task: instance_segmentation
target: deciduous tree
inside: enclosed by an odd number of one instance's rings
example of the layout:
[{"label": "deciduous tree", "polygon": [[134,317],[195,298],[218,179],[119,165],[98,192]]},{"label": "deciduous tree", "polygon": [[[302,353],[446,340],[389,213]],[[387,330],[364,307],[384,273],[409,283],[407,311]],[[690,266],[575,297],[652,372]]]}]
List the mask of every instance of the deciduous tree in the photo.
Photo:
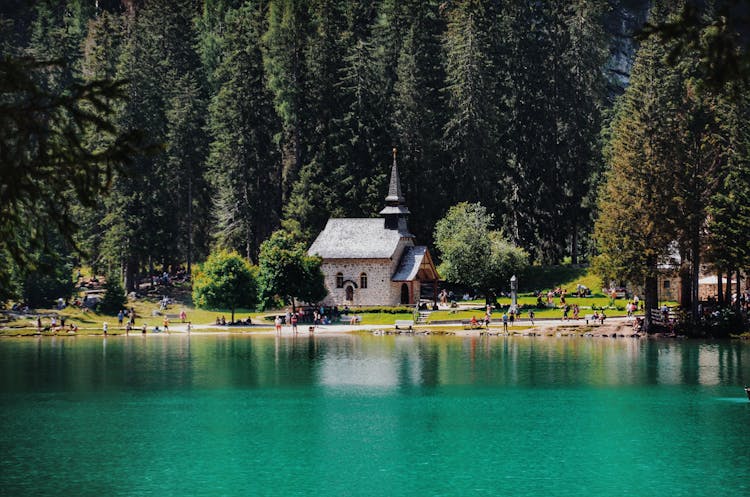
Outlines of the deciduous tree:
[{"label": "deciduous tree", "polygon": [[321,269],[321,259],[316,256],[308,256],[305,244],[295,239],[293,235],[284,231],[276,231],[271,237],[262,244],[259,262],[259,279],[264,306],[269,306],[277,299],[281,299],[285,303],[291,303],[294,309],[298,301],[310,303],[316,303],[322,300],[327,294]]},{"label": "deciduous tree", "polygon": [[195,273],[192,297],[197,307],[208,309],[231,309],[231,322],[234,322],[235,309],[239,307],[255,308],[258,302],[258,268],[252,265],[235,252],[222,250],[211,254]]}]

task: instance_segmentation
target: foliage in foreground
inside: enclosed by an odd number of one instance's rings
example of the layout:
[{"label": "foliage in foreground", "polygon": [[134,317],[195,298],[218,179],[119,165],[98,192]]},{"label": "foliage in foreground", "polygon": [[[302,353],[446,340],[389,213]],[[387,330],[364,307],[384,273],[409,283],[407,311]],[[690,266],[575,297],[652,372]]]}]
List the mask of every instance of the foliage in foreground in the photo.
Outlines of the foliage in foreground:
[{"label": "foliage in foreground", "polygon": [[[114,173],[128,163],[133,154],[139,151],[137,133],[119,131],[114,124],[114,104],[123,98],[122,84],[109,81],[95,81],[84,83],[74,79],[52,88],[45,80],[66,69],[57,64],[3,54],[0,58],[0,257],[14,264],[0,264],[0,298],[7,298],[13,294],[10,270],[15,266],[21,270],[32,267],[59,255],[57,250],[61,244],[75,246],[76,219],[70,205],[76,201],[87,208],[94,208],[109,186]],[[88,143],[85,137],[94,133],[101,139],[94,145]]]}]

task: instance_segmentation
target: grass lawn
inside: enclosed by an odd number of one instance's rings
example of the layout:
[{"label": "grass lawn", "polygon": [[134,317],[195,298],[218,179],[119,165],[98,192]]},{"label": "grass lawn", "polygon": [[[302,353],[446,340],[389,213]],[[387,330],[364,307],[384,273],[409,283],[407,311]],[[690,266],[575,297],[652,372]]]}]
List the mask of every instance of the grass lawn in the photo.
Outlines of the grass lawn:
[{"label": "grass lawn", "polygon": [[560,287],[567,290],[570,293],[576,290],[577,284],[581,284],[592,290],[592,293],[600,293],[602,286],[601,278],[593,273],[590,273],[588,267],[580,267],[560,265],[556,266],[531,266],[523,275],[519,275],[519,291],[524,292],[542,291]]},{"label": "grass lawn", "polygon": [[[625,316],[627,313],[625,309],[628,299],[615,299],[613,308],[609,307],[610,299],[605,297],[590,297],[586,298],[566,297],[566,303],[572,306],[577,303],[580,310],[579,314],[581,318],[588,314],[592,314],[594,305],[599,310],[606,308],[605,313],[609,317]],[[478,300],[469,302],[461,302],[461,304],[476,305],[476,309],[468,310],[445,310],[435,311],[430,314],[429,321],[458,320],[466,320],[474,316],[478,319],[483,318],[485,312],[484,301]],[[541,309],[534,309],[536,318],[562,318],[563,310],[559,306],[559,298],[555,298],[553,303],[558,307]],[[517,302],[521,305],[536,306],[537,299],[533,297],[519,297]],[[497,302],[506,309],[510,304],[510,298],[500,298]],[[493,319],[498,319],[502,314],[503,309],[494,309],[493,314]],[[528,309],[522,309],[520,315],[521,319],[528,319]],[[675,306],[677,302],[665,302],[669,306]]]}]

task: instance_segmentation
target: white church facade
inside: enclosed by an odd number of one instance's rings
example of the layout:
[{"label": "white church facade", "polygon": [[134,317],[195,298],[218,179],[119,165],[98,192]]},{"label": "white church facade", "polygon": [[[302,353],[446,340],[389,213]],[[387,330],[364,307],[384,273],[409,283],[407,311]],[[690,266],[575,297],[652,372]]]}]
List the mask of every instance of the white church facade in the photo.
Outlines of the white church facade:
[{"label": "white church facade", "polygon": [[439,282],[439,276],[427,247],[415,245],[415,236],[409,232],[407,225],[408,209],[401,191],[394,149],[394,157],[385,209],[380,211],[381,218],[330,218],[324,229],[309,248],[308,253],[322,257],[322,269],[328,294],[323,304],[333,306],[410,305],[419,303],[423,283],[429,282],[435,293]]}]

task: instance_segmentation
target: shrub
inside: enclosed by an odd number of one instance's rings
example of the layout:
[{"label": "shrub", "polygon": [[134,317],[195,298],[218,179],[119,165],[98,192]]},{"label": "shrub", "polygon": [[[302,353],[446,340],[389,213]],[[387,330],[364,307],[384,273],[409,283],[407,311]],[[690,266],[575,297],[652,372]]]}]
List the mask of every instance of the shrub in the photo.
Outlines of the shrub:
[{"label": "shrub", "polygon": [[125,307],[127,302],[126,296],[122,285],[119,276],[113,275],[108,275],[104,287],[106,292],[102,300],[99,304],[99,311],[106,314],[115,314]]}]

